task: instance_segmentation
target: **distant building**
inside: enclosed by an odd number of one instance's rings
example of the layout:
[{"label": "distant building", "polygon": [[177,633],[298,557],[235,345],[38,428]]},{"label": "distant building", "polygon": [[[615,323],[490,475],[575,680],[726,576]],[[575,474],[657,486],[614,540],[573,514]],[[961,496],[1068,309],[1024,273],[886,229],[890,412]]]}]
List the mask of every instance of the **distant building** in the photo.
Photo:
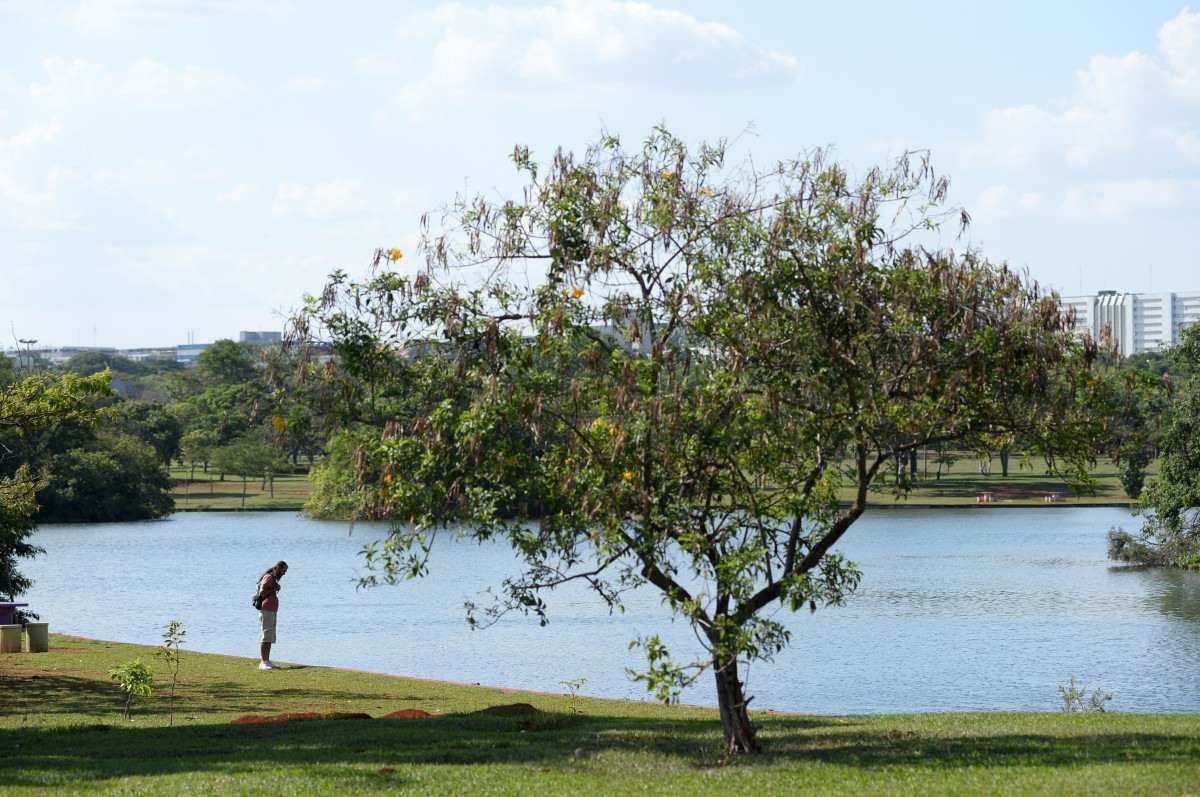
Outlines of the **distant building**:
[{"label": "distant building", "polygon": [[238,339],[240,343],[251,345],[268,345],[281,343],[282,337],[281,332],[275,331],[240,331]]},{"label": "distant building", "polygon": [[213,344],[210,343],[202,343],[198,344],[181,344],[175,347],[175,358],[177,362],[187,366],[194,366],[200,353]]},{"label": "distant building", "polygon": [[18,349],[13,348],[5,350],[5,355],[15,360],[21,367],[29,367],[33,364],[60,366],[73,356],[87,352],[96,352],[109,355],[116,355],[120,353],[117,349],[109,347],[61,346],[57,347],[24,348]]},{"label": "distant building", "polygon": [[135,362],[160,361],[172,361],[177,359],[176,347],[157,347],[155,348],[145,348],[123,349],[118,351],[119,355]]},{"label": "distant building", "polygon": [[1097,295],[1060,297],[1060,306],[1065,310],[1074,310],[1074,329],[1077,335],[1088,335],[1097,340],[1107,340],[1121,357],[1170,348],[1178,343],[1183,329],[1200,321],[1200,291],[1167,293],[1123,294],[1113,291],[1101,291]]}]

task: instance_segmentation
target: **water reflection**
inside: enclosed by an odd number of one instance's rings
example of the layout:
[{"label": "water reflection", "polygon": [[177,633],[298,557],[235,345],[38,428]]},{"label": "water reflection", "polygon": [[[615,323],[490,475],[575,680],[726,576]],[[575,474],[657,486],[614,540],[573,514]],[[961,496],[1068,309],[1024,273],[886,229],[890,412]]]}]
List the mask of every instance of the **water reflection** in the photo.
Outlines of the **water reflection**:
[{"label": "water reflection", "polygon": [[1169,568],[1118,567],[1112,570],[1139,580],[1145,593],[1144,604],[1171,618],[1191,622],[1200,634],[1200,572]]}]

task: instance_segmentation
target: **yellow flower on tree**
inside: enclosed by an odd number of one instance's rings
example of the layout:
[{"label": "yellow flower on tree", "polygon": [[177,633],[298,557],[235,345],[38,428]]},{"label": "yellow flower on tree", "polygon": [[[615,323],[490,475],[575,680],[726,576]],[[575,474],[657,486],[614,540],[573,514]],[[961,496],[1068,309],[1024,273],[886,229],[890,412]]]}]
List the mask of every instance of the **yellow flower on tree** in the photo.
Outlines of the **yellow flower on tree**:
[{"label": "yellow flower on tree", "polygon": [[389,260],[394,261],[399,261],[403,256],[403,252],[398,248],[393,247],[386,252],[387,256]]},{"label": "yellow flower on tree", "polygon": [[583,296],[585,291],[582,287],[578,286],[572,286],[570,293],[571,297],[577,299]]},{"label": "yellow flower on tree", "polygon": [[630,482],[634,479],[634,472],[630,470],[625,470],[622,474],[623,481]]},{"label": "yellow flower on tree", "polygon": [[286,426],[286,420],[280,415],[276,414],[271,416],[271,424],[277,434],[282,434]]},{"label": "yellow flower on tree", "polygon": [[715,196],[715,192],[711,188],[707,186],[703,186],[698,189],[699,195],[710,198]]},{"label": "yellow flower on tree", "polygon": [[675,178],[675,174],[671,170],[663,168],[660,173],[661,177],[666,180],[672,180]]}]

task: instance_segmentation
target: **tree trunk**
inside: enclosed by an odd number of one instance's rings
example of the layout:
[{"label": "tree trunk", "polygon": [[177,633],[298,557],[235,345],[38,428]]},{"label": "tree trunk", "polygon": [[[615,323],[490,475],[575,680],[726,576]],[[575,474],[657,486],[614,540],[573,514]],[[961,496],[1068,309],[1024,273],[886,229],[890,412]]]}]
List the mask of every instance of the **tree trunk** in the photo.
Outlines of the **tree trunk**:
[{"label": "tree trunk", "polygon": [[244,510],[246,497],[247,487],[247,477],[243,475],[243,489],[241,499],[241,509]]},{"label": "tree trunk", "polygon": [[1009,469],[1009,450],[1006,446],[1000,449],[1000,459],[1002,471],[1002,477],[1007,478]]},{"label": "tree trunk", "polygon": [[761,748],[756,738],[756,733],[748,715],[742,684],[738,677],[737,660],[723,665],[714,665],[720,715],[722,721],[727,752],[731,755],[735,755],[760,752]]}]

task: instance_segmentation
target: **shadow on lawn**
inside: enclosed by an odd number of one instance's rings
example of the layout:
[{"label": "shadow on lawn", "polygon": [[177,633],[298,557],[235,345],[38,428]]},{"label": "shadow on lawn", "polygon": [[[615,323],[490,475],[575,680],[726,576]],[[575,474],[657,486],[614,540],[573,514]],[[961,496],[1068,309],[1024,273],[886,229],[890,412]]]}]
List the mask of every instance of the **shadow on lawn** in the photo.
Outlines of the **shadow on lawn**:
[{"label": "shadow on lawn", "polygon": [[980,493],[989,492],[999,498],[1026,499],[1043,497],[1048,494],[1056,494],[1063,497],[1104,497],[1111,492],[1103,485],[1097,485],[1095,496],[1074,496],[1067,484],[1056,478],[1018,475],[1002,478],[998,473],[992,475],[968,476],[956,475],[938,480],[931,478],[916,482],[912,500],[919,500],[919,496],[966,499],[975,499]]},{"label": "shadow on lawn", "polygon": [[[597,753],[620,751],[649,754],[665,765],[702,768],[772,766],[816,762],[865,770],[902,766],[938,771],[972,767],[1073,767],[1105,762],[1163,763],[1198,760],[1200,740],[1191,735],[1080,732],[1074,735],[1004,734],[943,738],[881,728],[868,730],[859,721],[834,718],[775,717],[764,723],[763,740],[768,751],[758,757],[721,761],[719,722],[706,720],[639,718],[539,713],[522,717],[455,715],[420,720],[310,721],[242,726],[210,725],[175,728],[140,728],[116,725],[85,725],[56,729],[0,731],[0,749],[19,752],[0,757],[0,784],[37,785],[95,782],[117,777],[197,773],[236,775],[293,766],[305,776],[360,790],[373,787],[362,779],[408,764],[529,764],[562,769],[583,766]],[[379,789],[396,787],[396,779],[380,779]]]},{"label": "shadow on lawn", "polygon": [[30,676],[13,678],[0,678],[0,689],[3,693],[0,702],[0,716],[19,716],[23,714],[71,714],[87,716],[111,716],[114,706],[120,703],[120,692],[115,683],[109,684],[94,679],[64,675],[35,674]]},{"label": "shadow on lawn", "polygon": [[[0,679],[0,716],[72,715],[109,719],[123,701],[117,685],[89,678],[57,674],[37,674],[26,677]],[[436,698],[341,690],[319,689],[311,687],[280,688],[266,683],[260,688],[233,681],[207,681],[202,683],[180,685],[177,691],[176,713],[186,713],[193,699],[204,706],[206,712],[250,713],[261,714],[276,711],[294,710],[295,699],[319,707],[373,699],[383,699],[389,702],[419,700],[426,703],[436,702]],[[165,716],[171,710],[168,702],[156,701],[149,705],[140,704],[135,711]],[[156,694],[164,694],[162,685],[156,685]]]}]

